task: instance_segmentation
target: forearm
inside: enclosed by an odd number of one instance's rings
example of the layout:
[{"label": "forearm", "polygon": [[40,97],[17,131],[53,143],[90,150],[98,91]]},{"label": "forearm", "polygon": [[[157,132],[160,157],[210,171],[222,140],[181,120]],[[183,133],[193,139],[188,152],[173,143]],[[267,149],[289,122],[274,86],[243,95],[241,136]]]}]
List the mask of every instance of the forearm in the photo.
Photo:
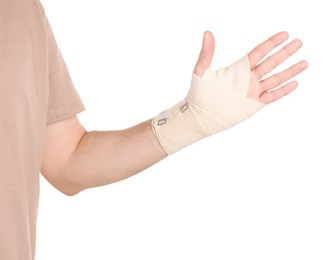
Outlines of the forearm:
[{"label": "forearm", "polygon": [[150,121],[146,121],[128,129],[117,131],[99,131],[85,132],[79,141],[76,147],[65,161],[62,168],[60,169],[63,181],[57,188],[69,195],[73,195],[85,189],[110,184],[122,180],[142,171],[147,168],[156,163],[167,156],[157,141],[152,131]]}]

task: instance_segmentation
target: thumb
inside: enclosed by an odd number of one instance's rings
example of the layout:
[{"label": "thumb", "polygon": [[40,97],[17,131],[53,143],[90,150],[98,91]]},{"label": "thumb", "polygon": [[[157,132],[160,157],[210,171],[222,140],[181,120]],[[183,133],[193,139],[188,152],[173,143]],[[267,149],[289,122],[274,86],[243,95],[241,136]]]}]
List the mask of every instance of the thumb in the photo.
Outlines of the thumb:
[{"label": "thumb", "polygon": [[208,31],[206,31],[203,36],[203,40],[201,52],[200,52],[198,60],[194,69],[194,73],[199,76],[202,76],[205,72],[210,66],[213,58],[215,46],[215,42],[214,37],[212,33]]}]

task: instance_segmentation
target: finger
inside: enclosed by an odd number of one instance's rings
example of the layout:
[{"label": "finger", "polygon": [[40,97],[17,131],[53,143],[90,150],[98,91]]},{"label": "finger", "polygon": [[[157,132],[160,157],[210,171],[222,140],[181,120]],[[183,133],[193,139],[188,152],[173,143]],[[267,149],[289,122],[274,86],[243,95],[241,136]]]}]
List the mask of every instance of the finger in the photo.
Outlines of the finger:
[{"label": "finger", "polygon": [[203,41],[201,51],[198,60],[194,69],[194,73],[199,76],[202,76],[204,73],[210,66],[213,58],[215,46],[215,42],[214,37],[212,33],[208,31],[206,31],[203,36]]},{"label": "finger", "polygon": [[261,82],[261,87],[263,91],[268,91],[277,87],[289,80],[303,71],[308,67],[308,63],[305,61],[301,61],[281,72],[273,75],[270,77],[266,79]]},{"label": "finger", "polygon": [[268,104],[273,102],[287,95],[297,88],[298,84],[298,82],[296,81],[292,81],[279,88],[269,92],[264,92],[260,97],[260,101],[265,104]]},{"label": "finger", "polygon": [[251,69],[255,67],[268,53],[281,44],[288,39],[289,36],[287,32],[280,32],[270,38],[253,49],[248,55],[250,63]]},{"label": "finger", "polygon": [[254,70],[259,77],[259,78],[265,75],[270,72],[289,57],[292,55],[301,48],[302,44],[302,42],[298,39],[296,39],[284,47],[274,54],[269,57],[256,67],[255,66]]}]

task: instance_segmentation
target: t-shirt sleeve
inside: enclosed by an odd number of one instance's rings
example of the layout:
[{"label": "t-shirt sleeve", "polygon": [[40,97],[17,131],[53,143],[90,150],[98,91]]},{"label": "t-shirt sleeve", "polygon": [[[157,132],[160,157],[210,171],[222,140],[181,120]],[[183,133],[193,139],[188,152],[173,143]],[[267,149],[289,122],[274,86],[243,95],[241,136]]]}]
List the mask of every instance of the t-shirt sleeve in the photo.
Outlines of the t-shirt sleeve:
[{"label": "t-shirt sleeve", "polygon": [[48,48],[48,79],[49,95],[47,115],[47,124],[54,123],[75,116],[79,113],[85,110],[84,106],[74,86],[67,67],[61,53],[59,49],[51,27],[47,17],[45,16],[46,35],[47,39]]}]

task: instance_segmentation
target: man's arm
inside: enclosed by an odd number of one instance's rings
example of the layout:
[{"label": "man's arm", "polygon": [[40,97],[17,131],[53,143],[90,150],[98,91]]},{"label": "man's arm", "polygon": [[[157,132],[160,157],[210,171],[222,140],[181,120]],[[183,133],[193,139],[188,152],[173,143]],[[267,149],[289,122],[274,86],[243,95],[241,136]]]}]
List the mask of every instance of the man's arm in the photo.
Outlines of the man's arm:
[{"label": "man's arm", "polygon": [[76,117],[47,126],[47,129],[42,167],[41,171],[48,181],[62,192],[68,195],[73,195],[85,189],[108,184],[124,179],[142,171],[152,165],[164,158],[166,154],[157,141],[151,129],[151,125],[150,121],[146,121],[128,129],[117,131],[100,131],[86,132],[84,128]]},{"label": "man's arm", "polygon": [[[126,178],[140,172],[168,156],[159,143],[152,129],[151,119],[128,129],[116,131],[103,131],[87,132],[76,117],[47,126],[47,128],[41,172],[51,184],[67,195],[73,195],[85,189],[109,184]],[[252,50],[248,55],[251,72],[248,97],[265,104],[278,100],[292,91],[297,87],[297,81],[286,82],[307,68],[307,61],[302,61],[281,72],[264,79],[262,77],[270,72],[300,48],[302,44],[300,40],[295,40],[288,44],[280,50],[263,61],[264,56],[288,39],[288,35],[285,31],[273,36]],[[214,38],[210,32],[205,32],[203,44],[194,73],[201,77],[210,66],[214,52]]]}]

